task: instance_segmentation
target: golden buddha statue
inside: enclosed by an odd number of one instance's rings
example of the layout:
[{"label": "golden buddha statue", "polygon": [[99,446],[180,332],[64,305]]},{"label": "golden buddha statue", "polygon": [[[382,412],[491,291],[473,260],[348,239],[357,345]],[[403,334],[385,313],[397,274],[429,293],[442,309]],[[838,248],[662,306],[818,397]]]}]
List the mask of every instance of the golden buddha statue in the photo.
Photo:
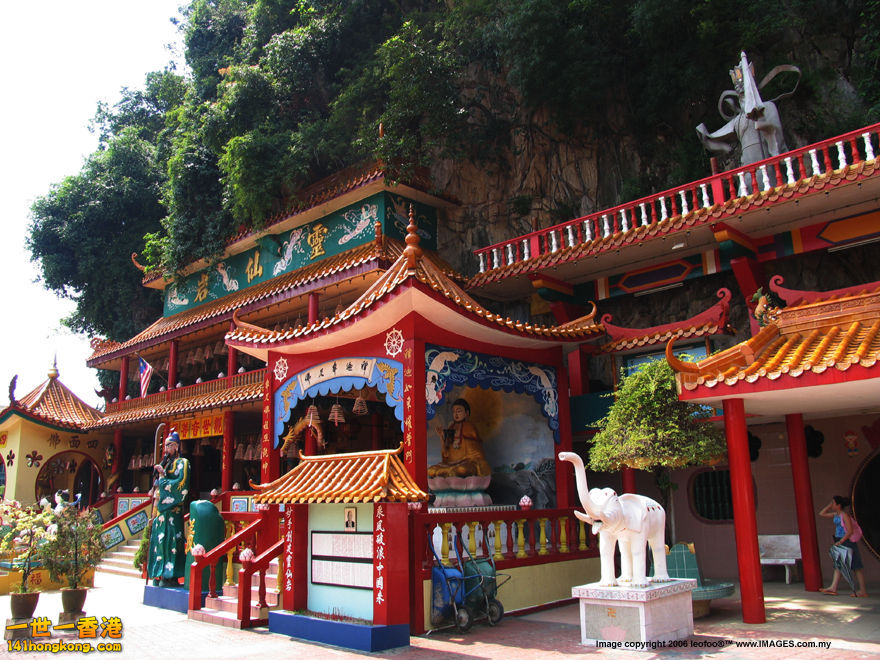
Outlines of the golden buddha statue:
[{"label": "golden buddha statue", "polygon": [[452,404],[453,422],[445,429],[439,426],[436,430],[442,439],[442,461],[428,468],[428,477],[454,477],[487,476],[491,475],[491,468],[485,457],[482,441],[474,424],[469,421],[470,407],[466,399],[458,399]]}]

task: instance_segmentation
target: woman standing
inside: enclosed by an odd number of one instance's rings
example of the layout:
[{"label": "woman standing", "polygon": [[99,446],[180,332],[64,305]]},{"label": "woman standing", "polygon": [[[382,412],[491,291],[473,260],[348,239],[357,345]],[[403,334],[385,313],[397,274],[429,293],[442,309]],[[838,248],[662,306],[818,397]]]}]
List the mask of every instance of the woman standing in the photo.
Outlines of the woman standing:
[{"label": "woman standing", "polygon": [[[850,540],[855,530],[855,524],[853,518],[847,511],[851,503],[851,498],[835,495],[830,502],[819,512],[820,516],[833,518],[834,528],[834,545],[848,547],[852,552],[851,568],[858,582],[859,589],[851,595],[855,597],[867,597],[867,593],[864,578],[863,565],[857,543]],[[827,588],[820,588],[820,591],[828,595],[837,595],[837,589],[841,574],[839,570],[835,567],[831,585]]]}]

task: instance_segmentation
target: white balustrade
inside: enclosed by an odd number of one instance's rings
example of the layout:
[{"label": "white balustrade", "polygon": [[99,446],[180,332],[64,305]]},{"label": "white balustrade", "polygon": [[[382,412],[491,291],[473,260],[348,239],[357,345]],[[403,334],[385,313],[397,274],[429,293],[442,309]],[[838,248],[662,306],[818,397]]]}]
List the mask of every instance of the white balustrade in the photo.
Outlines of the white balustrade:
[{"label": "white balustrade", "polygon": [[768,173],[767,168],[767,164],[759,166],[759,171],[761,175],[762,187],[762,191],[768,191],[771,187],[771,182]]},{"label": "white balustrade", "polygon": [[607,214],[602,214],[602,220],[603,226],[602,237],[605,238],[609,237],[612,233],[610,222]]},{"label": "white balustrade", "polygon": [[739,183],[738,197],[744,197],[749,194],[748,187],[746,181],[746,173],[742,171],[738,173]]},{"label": "white balustrade", "polygon": [[847,162],[844,146],[844,142],[838,140],[835,144],[837,148],[838,152],[838,169],[845,167],[848,163]]},{"label": "white balustrade", "polygon": [[646,205],[644,202],[639,204],[639,206],[641,213],[641,222],[642,226],[646,226],[649,224],[649,220],[647,216]]},{"label": "white balustrade", "polygon": [[478,257],[479,261],[479,272],[483,274],[486,270],[486,260],[485,253],[479,253]]},{"label": "white balustrade", "polygon": [[567,241],[568,247],[573,247],[577,242],[575,229],[574,225],[569,224],[566,228],[567,237]]},{"label": "white balustrade", "polygon": [[702,196],[703,208],[709,208],[711,204],[709,199],[707,185],[704,183],[700,185],[701,194]]},{"label": "white balustrade", "polygon": [[498,268],[502,265],[501,262],[501,256],[499,248],[493,248],[492,253],[493,269]]},{"label": "white balustrade", "polygon": [[530,242],[528,239],[524,239],[521,241],[522,249],[522,256],[523,260],[528,260],[530,257]]},{"label": "white balustrade", "polygon": [[681,216],[686,215],[689,211],[686,195],[686,191],[680,191],[679,193],[681,200]]},{"label": "white balustrade", "polygon": [[659,199],[661,207],[661,216],[660,220],[662,221],[668,219],[668,214],[666,204],[666,197],[660,197]]},{"label": "white balustrade", "polygon": [[862,134],[865,145],[866,160],[874,160],[875,158],[871,142],[871,134],[866,132]]},{"label": "white balustrade", "polygon": [[509,265],[515,263],[516,259],[516,252],[514,243],[509,243],[506,245],[507,257],[507,264]]},{"label": "white balustrade", "polygon": [[625,233],[629,230],[628,216],[625,209],[621,209],[620,211],[621,221],[621,231]]},{"label": "white balustrade", "polygon": [[823,173],[818,161],[817,153],[817,149],[809,149],[810,160],[811,158],[812,174],[815,175]]},{"label": "white balustrade", "polygon": [[592,222],[589,220],[583,221],[583,230],[584,242],[592,241],[594,239]]},{"label": "white balustrade", "polygon": [[786,167],[786,180],[789,185],[793,185],[795,182],[795,176],[793,166],[793,162],[791,157],[786,157],[784,160]]}]

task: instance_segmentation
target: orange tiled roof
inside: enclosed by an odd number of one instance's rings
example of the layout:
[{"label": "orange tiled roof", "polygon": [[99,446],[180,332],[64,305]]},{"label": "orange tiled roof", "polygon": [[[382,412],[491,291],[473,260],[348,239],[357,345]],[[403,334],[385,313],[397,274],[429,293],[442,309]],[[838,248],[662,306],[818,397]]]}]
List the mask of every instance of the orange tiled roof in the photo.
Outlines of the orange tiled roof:
[{"label": "orange tiled roof", "polygon": [[602,317],[602,326],[610,337],[611,341],[601,346],[599,350],[606,353],[617,352],[664,343],[674,338],[700,337],[724,332],[729,328],[727,323],[731,293],[728,289],[722,288],[716,293],[720,300],[710,308],[688,319],[679,322],[639,329],[619,327],[611,324],[611,315],[607,314]]},{"label": "orange tiled roof", "polygon": [[[282,275],[252,287],[235,292],[213,302],[166,317],[162,317],[130,340],[121,343],[96,340],[92,342],[94,352],[87,362],[88,366],[97,366],[122,352],[129,353],[145,346],[157,343],[169,334],[212,319],[218,319],[246,306],[284,294],[317,280],[375,261],[388,261],[398,258],[403,253],[403,243],[383,236],[381,240],[360,246],[306,267]],[[448,265],[442,263],[438,266],[451,274]]]},{"label": "orange tiled roof", "polygon": [[877,174],[878,160],[871,160],[852,164],[840,169],[832,170],[764,191],[732,199],[708,208],[697,208],[649,225],[639,225],[629,230],[560,249],[555,252],[538,255],[529,259],[487,270],[472,277],[467,286],[471,289],[518,275],[540,271],[567,263],[579,261],[612,250],[616,250],[629,245],[635,245],[646,239],[663,236],[732,217],[751,209],[809,193],[814,193],[839,184]]},{"label": "orange tiled roof", "polygon": [[[182,414],[217,409],[222,407],[260,401],[263,396],[263,383],[261,379],[256,382],[222,389],[172,401],[157,400],[154,405],[135,406],[114,412],[110,412],[89,424],[88,428],[95,429],[106,428],[148,420],[165,418]],[[160,394],[150,396],[162,399]],[[132,400],[142,404],[142,400]],[[163,393],[169,395],[174,391]]]},{"label": "orange tiled roof", "polygon": [[742,381],[753,383],[760,379],[775,380],[785,375],[796,378],[810,372],[818,374],[830,369],[845,371],[856,364],[871,368],[880,357],[880,282],[860,287],[822,293],[806,292],[796,297],[803,301],[784,308],[771,310],[772,322],[748,340],[697,363],[682,363],[671,355],[673,340],[667,345],[667,359],[676,371],[680,383],[685,389],[692,390],[698,387],[733,386]]},{"label": "orange tiled roof", "polygon": [[601,327],[594,323],[595,307],[591,314],[560,326],[533,325],[503,317],[488,310],[474,300],[430,259],[423,256],[411,209],[406,241],[407,246],[397,260],[380,278],[346,309],[334,315],[306,326],[278,332],[241,322],[236,319],[237,328],[226,335],[226,339],[238,343],[281,344],[319,332],[353,319],[377,304],[409,280],[413,279],[450,301],[463,312],[477,317],[492,325],[522,335],[552,339],[576,340],[599,335]]},{"label": "orange tiled roof", "polygon": [[58,380],[58,371],[54,366],[49,372],[48,379],[35,389],[17,401],[12,401],[7,410],[21,410],[43,421],[63,426],[82,429],[101,418],[101,413],[81,400],[70,390]]},{"label": "orange tiled roof", "polygon": [[428,494],[421,490],[406,470],[397,455],[402,449],[402,445],[396,450],[387,450],[319,456],[300,456],[300,464],[272,483],[252,485],[259,492],[253,499],[259,503],[360,503],[386,501],[399,502],[428,501]]},{"label": "orange tiled roof", "polygon": [[[395,175],[387,165],[377,162],[370,162],[356,165],[340,171],[301,190],[285,210],[269,218],[261,227],[259,231],[244,227],[234,236],[227,241],[228,246],[250,236],[265,232],[267,228],[285,219],[321,205],[347,193],[375,182],[396,180]],[[432,186],[427,170],[423,168],[417,168],[403,182],[422,191],[429,191]],[[153,281],[162,276],[162,271],[156,270],[146,275],[143,280],[145,284]]]}]

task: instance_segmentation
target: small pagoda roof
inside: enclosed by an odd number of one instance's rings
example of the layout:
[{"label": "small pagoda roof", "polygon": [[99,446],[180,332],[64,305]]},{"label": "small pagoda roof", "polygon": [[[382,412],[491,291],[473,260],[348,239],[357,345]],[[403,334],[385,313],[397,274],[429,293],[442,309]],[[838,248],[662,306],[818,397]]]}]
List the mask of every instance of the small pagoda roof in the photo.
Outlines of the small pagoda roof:
[{"label": "small pagoda roof", "polygon": [[[514,346],[529,347],[545,347],[552,342],[581,342],[602,334],[602,328],[594,322],[595,307],[590,314],[560,326],[545,326],[515,321],[489,311],[472,298],[445,272],[422,252],[411,208],[405,248],[400,256],[379,279],[346,309],[309,325],[279,332],[242,322],[235,316],[236,328],[226,335],[227,344],[266,361],[269,349],[284,352],[305,352],[331,347],[343,341],[356,341],[368,337],[413,311],[420,312],[426,319],[433,319],[451,331]],[[377,321],[361,323],[373,311]],[[334,334],[339,332],[346,333],[341,339]]]},{"label": "small pagoda roof", "polygon": [[108,413],[87,425],[92,429],[110,428],[115,426],[171,417],[183,414],[204,412],[221,408],[260,401],[263,396],[263,382],[261,378],[256,382],[192,395],[168,401],[164,400],[165,396],[183,394],[186,390],[177,390],[149,395],[157,401],[152,405],[145,405],[144,399],[132,399],[132,408],[125,408],[126,401],[121,402],[121,410]]},{"label": "small pagoda roof", "polygon": [[57,367],[53,366],[49,371],[47,380],[20,399],[15,399],[12,387],[10,387],[10,405],[0,412],[0,421],[6,419],[10,414],[15,413],[38,422],[73,430],[82,431],[102,417],[102,413],[83,401],[60,381]]},{"label": "small pagoda roof", "polygon": [[602,317],[601,323],[610,340],[599,348],[600,352],[609,353],[626,351],[667,342],[672,339],[693,338],[731,331],[728,325],[729,307],[731,292],[723,287],[717,293],[719,301],[709,308],[690,318],[677,322],[645,328],[627,328],[611,324],[612,317],[609,313]]},{"label": "small pagoda roof", "polygon": [[397,502],[418,502],[427,501],[429,496],[416,485],[397,455],[402,451],[402,444],[398,449],[317,456],[305,456],[300,453],[300,464],[276,480],[267,484],[251,484],[254,489],[260,491],[254,498],[255,502],[276,504]]},{"label": "small pagoda roof", "polygon": [[675,371],[683,399],[712,403],[728,398],[746,399],[746,410],[758,414],[817,413],[853,410],[873,410],[878,407],[877,386],[872,380],[880,376],[880,368],[876,367],[880,351],[880,282],[826,292],[795,291],[781,288],[782,278],[771,279],[771,288],[785,300],[794,300],[788,307],[767,310],[770,322],[750,339],[695,363],[682,362],[673,356],[673,339],[667,345],[666,358]]},{"label": "small pagoda roof", "polygon": [[[352,249],[303,268],[284,274],[255,286],[240,290],[215,301],[158,320],[132,338],[124,342],[92,340],[93,353],[86,363],[90,366],[102,366],[125,355],[186,333],[230,319],[234,311],[244,312],[299,295],[327,278],[378,270],[400,257],[404,248],[404,242],[379,235],[375,241]],[[452,275],[452,271],[447,264],[439,263],[437,267]]]}]

